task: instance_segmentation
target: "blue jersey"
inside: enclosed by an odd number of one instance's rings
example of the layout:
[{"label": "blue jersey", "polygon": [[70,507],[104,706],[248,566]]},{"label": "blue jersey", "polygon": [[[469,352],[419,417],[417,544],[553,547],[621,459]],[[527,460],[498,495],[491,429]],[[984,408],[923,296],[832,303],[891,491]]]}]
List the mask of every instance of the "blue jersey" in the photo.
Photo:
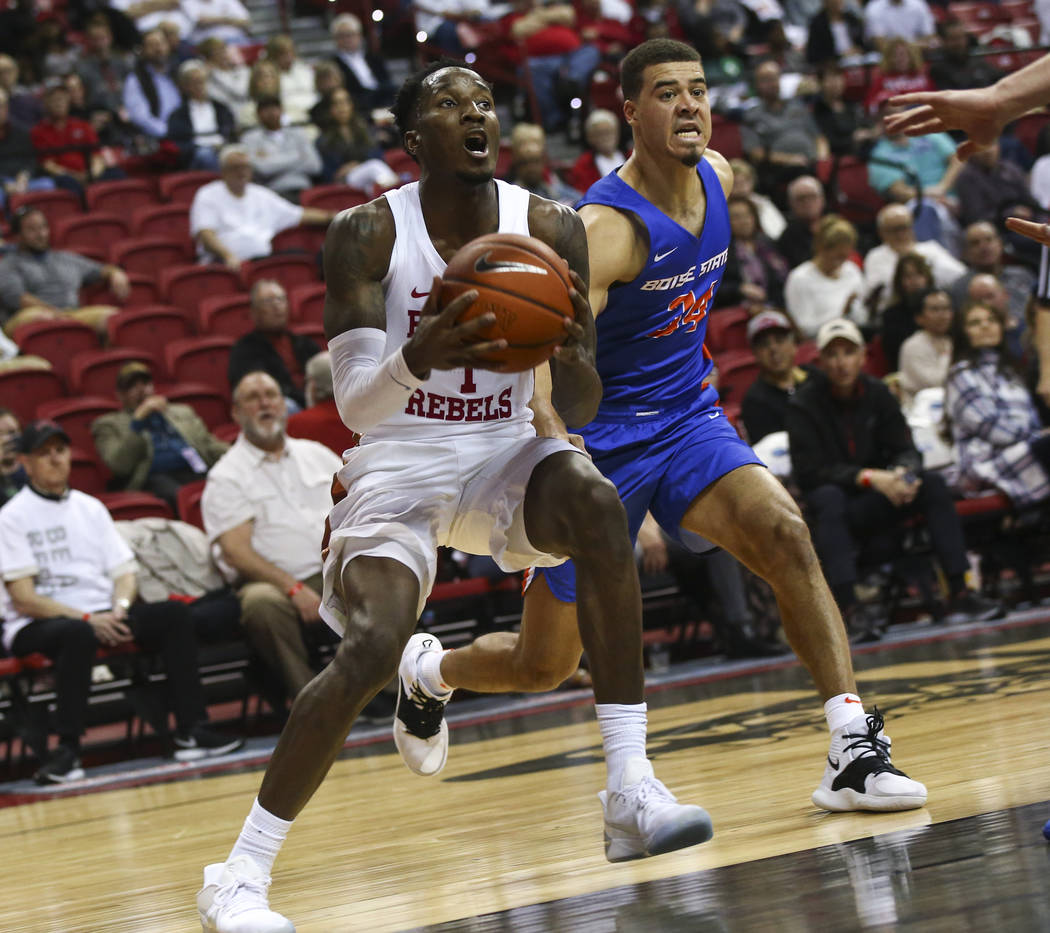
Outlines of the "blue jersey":
[{"label": "blue jersey", "polygon": [[704,345],[708,312],[723,275],[731,236],[726,201],[717,173],[705,159],[696,167],[706,195],[706,214],[699,239],[679,225],[612,172],[594,184],[577,205],[599,204],[634,213],[649,230],[649,256],[644,269],[633,281],[610,287],[606,306],[597,319],[597,367],[604,389],[602,406],[617,408],[627,405],[659,408],[691,398],[710,406],[717,403],[717,392],[705,384],[713,363]]}]

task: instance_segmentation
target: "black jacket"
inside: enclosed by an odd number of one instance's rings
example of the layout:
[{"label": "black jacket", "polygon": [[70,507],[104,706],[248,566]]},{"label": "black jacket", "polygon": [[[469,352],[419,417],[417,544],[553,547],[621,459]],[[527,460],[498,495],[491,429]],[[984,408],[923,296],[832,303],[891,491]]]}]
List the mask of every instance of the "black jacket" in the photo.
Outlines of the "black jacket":
[{"label": "black jacket", "polygon": [[[282,358],[267,337],[256,331],[252,331],[237,339],[231,350],[228,367],[228,376],[231,388],[235,388],[240,379],[249,372],[261,370],[272,376],[279,384],[284,395],[295,400],[301,407],[305,405],[304,395],[287,369]],[[293,352],[301,368],[305,369],[306,362],[320,351],[320,347],[309,337],[291,334]]]},{"label": "black jacket", "polygon": [[377,82],[376,89],[368,89],[363,86],[351,68],[344,63],[338,55],[332,57],[331,61],[339,68],[344,79],[345,85],[359,113],[367,119],[371,110],[389,106],[393,103],[396,88],[391,81],[387,67],[382,57],[370,52],[365,52],[365,60]]},{"label": "black jacket", "polygon": [[922,466],[922,459],[914,444],[911,433],[898,403],[887,387],[879,380],[864,373],[860,375],[855,398],[849,402],[840,402],[832,396],[829,382],[824,372],[815,372],[795,393],[788,406],[787,423],[793,472],[796,482],[804,493],[823,485],[833,484],[855,489],[857,473],[864,468],[887,469],[900,466],[918,473]]},{"label": "black jacket", "polygon": [[[837,61],[839,57],[837,53],[829,19],[826,10],[822,10],[810,20],[806,52],[806,59],[810,64],[819,65],[828,61]],[[842,13],[853,45],[859,49],[865,48],[863,19],[847,9]]]},{"label": "black jacket", "polygon": [[[167,137],[177,145],[184,166],[189,163],[197,147],[188,103],[184,102],[169,115]],[[227,106],[217,101],[210,101],[215,110],[217,131],[228,144],[236,139],[236,125],[234,117]]]}]

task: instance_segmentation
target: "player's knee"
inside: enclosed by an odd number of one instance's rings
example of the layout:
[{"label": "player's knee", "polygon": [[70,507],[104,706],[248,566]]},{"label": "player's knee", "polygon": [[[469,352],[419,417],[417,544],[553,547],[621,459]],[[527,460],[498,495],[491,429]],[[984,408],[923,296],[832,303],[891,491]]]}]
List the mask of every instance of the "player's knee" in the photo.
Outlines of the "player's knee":
[{"label": "player's knee", "polygon": [[518,667],[516,679],[518,689],[524,692],[548,692],[557,688],[577,671],[579,664],[579,655],[545,659],[538,664],[522,665]]},{"label": "player's knee", "polygon": [[332,662],[340,676],[339,681],[352,689],[363,687],[379,689],[391,680],[396,672],[403,645],[397,626],[372,620],[360,620],[352,613],[348,618],[346,631],[338,647]]},{"label": "player's knee", "polygon": [[778,503],[776,507],[770,510],[767,529],[762,537],[762,551],[774,566],[782,566],[785,570],[805,568],[816,560],[808,527],[797,506],[793,501],[789,503]]},{"label": "player's knee", "polygon": [[597,478],[580,486],[571,497],[566,497],[563,510],[565,540],[569,554],[578,560],[588,555],[603,556],[609,559],[626,555],[630,557],[631,551],[626,512],[615,487],[609,480]]}]

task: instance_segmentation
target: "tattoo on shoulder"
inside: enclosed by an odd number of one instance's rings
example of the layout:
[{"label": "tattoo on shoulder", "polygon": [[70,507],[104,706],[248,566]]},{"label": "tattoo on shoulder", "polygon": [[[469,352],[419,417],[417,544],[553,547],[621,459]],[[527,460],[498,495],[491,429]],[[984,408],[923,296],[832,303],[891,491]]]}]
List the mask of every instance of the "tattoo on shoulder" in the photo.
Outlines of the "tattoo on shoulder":
[{"label": "tattoo on shoulder", "polygon": [[563,204],[533,195],[530,201],[529,214],[529,224],[532,235],[544,241],[568,262],[570,268],[578,273],[586,284],[589,280],[589,269],[586,236],[582,220],[574,209]]}]

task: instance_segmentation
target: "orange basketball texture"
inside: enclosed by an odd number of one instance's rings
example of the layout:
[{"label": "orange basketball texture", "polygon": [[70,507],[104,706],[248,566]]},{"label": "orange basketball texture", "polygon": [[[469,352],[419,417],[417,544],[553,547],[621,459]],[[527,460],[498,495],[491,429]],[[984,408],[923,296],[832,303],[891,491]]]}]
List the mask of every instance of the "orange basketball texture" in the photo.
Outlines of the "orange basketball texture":
[{"label": "orange basketball texture", "polygon": [[496,233],[477,238],[465,245],[452,257],[444,273],[440,296],[441,307],[465,291],[475,289],[479,296],[458,318],[461,323],[491,311],[496,317],[495,324],[481,332],[480,340],[507,339],[508,347],[485,357],[491,368],[509,372],[521,372],[532,368],[549,359],[555,349],[566,337],[564,317],[574,318],[574,309],[568,292],[571,287],[567,263],[545,243],[532,237]]}]

